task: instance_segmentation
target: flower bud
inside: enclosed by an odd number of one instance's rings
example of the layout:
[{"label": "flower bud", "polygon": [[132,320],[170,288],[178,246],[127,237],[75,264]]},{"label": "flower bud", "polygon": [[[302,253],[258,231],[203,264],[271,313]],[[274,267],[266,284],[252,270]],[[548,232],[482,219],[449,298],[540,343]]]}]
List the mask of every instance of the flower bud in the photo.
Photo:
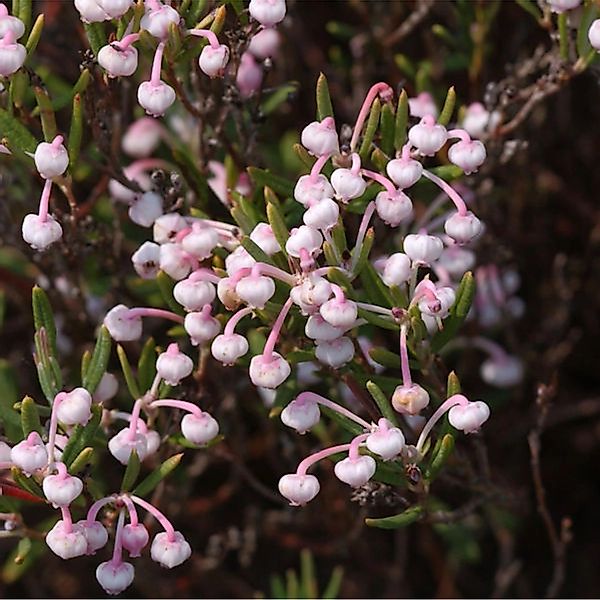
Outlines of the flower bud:
[{"label": "flower bud", "polygon": [[206,412],[203,412],[199,415],[188,413],[182,418],[181,425],[181,429],[184,436],[187,440],[195,444],[202,445],[207,443],[215,438],[219,432],[219,425],[216,419]]},{"label": "flower bud", "polygon": [[318,342],[325,341],[332,341],[342,336],[346,329],[342,327],[336,327],[327,322],[320,314],[315,314],[308,317],[305,327],[305,332],[306,336]]},{"label": "flower bud", "polygon": [[102,22],[110,18],[108,14],[101,7],[97,0],[75,0],[74,4],[80,15],[81,20],[85,23],[91,23]]},{"label": "flower bud", "polygon": [[[13,43],[0,44],[0,75],[5,76],[11,75],[21,68],[28,54],[24,45],[14,42]],[[8,35],[13,36],[12,31]]]},{"label": "flower bud", "polygon": [[408,99],[409,109],[411,117],[422,118],[429,115],[435,119],[438,115],[438,110],[434,100],[431,94],[427,92],[421,92],[416,97]]},{"label": "flower bud", "polygon": [[309,255],[313,256],[319,253],[323,242],[323,236],[319,231],[311,227],[304,225],[292,230],[286,244],[286,250],[289,255],[300,259],[300,252],[303,248]]},{"label": "flower bud", "polygon": [[77,526],[80,527],[87,544],[87,548],[85,554],[90,555],[94,555],[97,551],[105,546],[108,541],[108,533],[105,527],[100,522],[96,521],[89,522],[85,519],[77,522]]},{"label": "flower bud", "polygon": [[237,359],[245,355],[248,351],[249,347],[248,342],[242,335],[235,334],[221,334],[214,339],[211,346],[211,352],[214,358],[226,366],[234,364]]},{"label": "flower bud", "polygon": [[126,77],[133,75],[137,69],[138,63],[138,51],[134,46],[130,45],[121,50],[116,44],[109,44],[102,47],[98,53],[97,60],[101,67],[105,69],[109,77],[113,78],[121,76]]},{"label": "flower bud", "polygon": [[260,90],[264,76],[263,69],[261,65],[257,63],[253,55],[248,52],[244,52],[241,57],[239,66],[236,75],[236,85],[242,98],[249,98]]},{"label": "flower bud", "polygon": [[22,234],[23,240],[29,244],[33,249],[42,251],[62,238],[62,227],[51,215],[47,215],[45,219],[41,218],[38,214],[31,214],[25,216],[22,225]]},{"label": "flower bud", "polygon": [[82,527],[76,524],[68,524],[60,519],[46,535],[45,540],[49,548],[57,555],[65,560],[84,555],[87,551],[87,542]]},{"label": "flower bud", "polygon": [[106,13],[108,15],[113,19],[119,18],[122,16],[132,7],[134,0],[96,0],[96,1]]},{"label": "flower bud", "polygon": [[149,157],[158,146],[163,134],[163,129],[161,124],[153,118],[149,117],[143,117],[138,119],[129,126],[122,138],[121,143],[121,147],[126,154],[135,158],[142,158]]},{"label": "flower bud", "polygon": [[160,447],[161,441],[161,436],[157,431],[153,430],[148,430],[142,434],[145,438],[146,442],[146,453],[145,457],[149,456],[156,453]]},{"label": "flower bud", "polygon": [[448,420],[453,427],[467,433],[472,433],[477,431],[481,426],[490,417],[490,410],[487,404],[481,401],[469,402],[465,405],[456,405],[451,408],[448,413]]},{"label": "flower bud", "polygon": [[188,276],[192,268],[194,261],[193,257],[184,250],[179,243],[167,243],[160,246],[160,268],[172,278],[177,281],[184,279]]},{"label": "flower bud", "polygon": [[114,457],[123,465],[127,465],[132,452],[135,451],[142,462],[148,454],[148,445],[146,437],[143,434],[137,433],[131,438],[129,428],[124,428],[109,440],[108,445],[109,450]]},{"label": "flower bud", "polygon": [[151,227],[158,218],[163,215],[163,204],[162,197],[156,192],[149,191],[135,197],[129,208],[128,213],[131,220],[138,225],[145,227]]},{"label": "flower bud", "polygon": [[277,352],[273,352],[269,357],[262,354],[256,355],[251,359],[249,369],[249,375],[252,382],[255,386],[271,389],[275,389],[287,379],[291,372],[291,368],[288,362]]},{"label": "flower bud", "polygon": [[279,480],[278,487],[279,491],[284,497],[290,501],[290,505],[295,506],[300,506],[304,505],[316,497],[320,490],[320,484],[315,476],[308,474],[286,474]]},{"label": "flower bud", "polygon": [[56,407],[56,413],[59,421],[67,425],[77,425],[75,424],[85,425],[89,420],[91,416],[91,410],[92,398],[89,392],[84,388],[80,387],[74,389],[70,392],[61,392],[55,397],[54,402],[59,402]]},{"label": "flower bud", "polygon": [[404,239],[403,245],[404,251],[414,263],[427,266],[436,261],[440,256],[444,247],[442,242],[438,237],[425,234],[409,234]]},{"label": "flower bud", "polygon": [[266,28],[261,30],[252,37],[247,50],[256,58],[262,61],[268,58],[272,58],[276,56],[278,52],[280,44],[280,36],[276,29],[270,28]]},{"label": "flower bud", "polygon": [[423,170],[422,162],[412,159],[406,159],[400,158],[389,161],[386,167],[386,171],[389,177],[398,188],[403,189],[410,187],[416,183],[421,177]]},{"label": "flower bud", "polygon": [[306,225],[313,228],[328,231],[337,224],[339,216],[339,206],[336,202],[329,198],[325,198],[317,202],[313,203],[303,215],[303,220]]},{"label": "flower bud", "polygon": [[[391,424],[384,419],[380,419],[379,423],[380,425],[366,440],[366,445],[369,451],[382,457],[385,461],[393,459],[400,454],[405,444],[405,439],[403,433],[399,428],[390,426]],[[385,421],[385,426],[381,427],[382,421]]]},{"label": "flower bud", "polygon": [[448,153],[448,159],[454,164],[460,167],[467,175],[477,171],[486,159],[486,149],[482,142],[475,140],[462,140],[450,146]]},{"label": "flower bud", "polygon": [[398,412],[402,414],[417,415],[429,404],[429,394],[423,387],[414,383],[409,386],[402,385],[397,386],[392,396],[391,400],[393,408]]},{"label": "flower bud", "polygon": [[455,279],[460,279],[465,272],[473,268],[475,264],[475,256],[473,252],[457,245],[454,245],[444,249],[439,259],[439,265],[448,272],[449,276]]},{"label": "flower bud", "polygon": [[153,279],[158,275],[160,259],[160,246],[154,242],[146,241],[140,247],[132,256],[132,263],[137,274],[144,279]]},{"label": "flower bud", "polygon": [[11,448],[6,442],[2,441],[0,441],[0,462],[11,462]]},{"label": "flower bud", "polygon": [[432,156],[443,147],[447,139],[447,131],[445,127],[436,123],[431,119],[424,117],[419,124],[415,125],[409,129],[408,138],[411,144],[422,154],[426,156]]},{"label": "flower bud", "polygon": [[217,295],[220,300],[228,310],[234,310],[241,304],[241,300],[235,290],[236,284],[230,277],[226,277],[220,279],[217,285]]},{"label": "flower bud", "polygon": [[191,556],[191,547],[179,531],[174,531],[174,539],[169,539],[168,533],[164,532],[157,534],[153,540],[151,547],[151,559],[169,569],[181,564]]},{"label": "flower bud", "polygon": [[195,222],[192,226],[192,231],[183,237],[181,244],[184,250],[199,260],[203,260],[212,256],[213,251],[219,242],[218,232],[213,228],[204,224]]},{"label": "flower bud", "polygon": [[282,21],[286,13],[286,4],[285,0],[250,0],[249,7],[249,11],[251,16],[265,27],[270,27]]},{"label": "flower bud", "polygon": [[229,48],[225,45],[222,44],[215,48],[210,45],[206,45],[202,50],[199,59],[199,66],[202,71],[211,78],[222,77],[226,66],[229,60]]},{"label": "flower bud", "polygon": [[373,476],[376,470],[376,461],[370,456],[365,455],[355,458],[346,458],[335,464],[334,470],[336,477],[345,483],[353,487],[358,487],[363,485],[369,481]]},{"label": "flower bud", "polygon": [[229,276],[235,275],[240,269],[246,268],[250,268],[257,262],[242,246],[238,246],[232,253],[228,255],[225,261],[226,270]]},{"label": "flower bud", "polygon": [[9,31],[11,32],[15,40],[20,38],[25,32],[25,26],[22,20],[15,16],[9,15],[5,5],[0,11],[0,38],[4,38]]},{"label": "flower bud", "polygon": [[14,446],[11,450],[11,461],[28,475],[39,469],[46,467],[48,460],[48,456],[46,448],[40,436],[37,432],[31,432],[27,438]]},{"label": "flower bud", "polygon": [[354,357],[355,351],[354,345],[352,341],[349,337],[343,336],[331,341],[321,341],[317,343],[315,351],[316,358],[322,363],[336,369],[349,362]]},{"label": "flower bud", "polygon": [[310,175],[304,175],[299,178],[294,189],[294,197],[296,201],[307,207],[313,203],[328,198],[332,198],[334,194],[334,190],[325,175],[319,174],[316,178],[312,179]]},{"label": "flower bud", "polygon": [[124,526],[122,530],[122,544],[132,558],[140,556],[142,549],[149,543],[149,534],[147,529],[143,524],[139,523],[134,525],[130,523]]},{"label": "flower bud", "polygon": [[523,362],[515,356],[505,355],[501,357],[492,357],[485,361],[481,366],[480,373],[483,380],[490,385],[500,388],[506,388],[514,386],[522,381],[524,373]]},{"label": "flower bud", "polygon": [[184,218],[178,213],[168,213],[160,217],[154,222],[153,231],[153,237],[155,242],[159,244],[164,244],[168,242],[173,241],[179,232],[187,227],[187,224]]},{"label": "flower bud", "polygon": [[310,153],[316,156],[321,156],[327,154],[335,154],[339,152],[339,142],[334,122],[332,118],[327,118],[320,122],[315,121],[306,126],[303,130],[301,136],[301,143]]},{"label": "flower bud", "polygon": [[191,312],[186,315],[184,322],[184,327],[191,340],[192,345],[197,346],[208,342],[214,338],[219,332],[221,328],[220,322],[213,317],[202,312]]},{"label": "flower bud", "polygon": [[133,565],[129,563],[120,561],[111,560],[99,564],[96,570],[96,578],[98,582],[107,594],[112,595],[118,595],[130,586],[134,579],[135,571]]},{"label": "flower bud", "polygon": [[60,475],[50,475],[44,478],[42,485],[44,494],[49,502],[56,508],[69,506],[83,491],[83,483],[79,478],[66,474]]},{"label": "flower bud", "polygon": [[178,24],[180,20],[180,15],[175,9],[167,5],[162,5],[160,8],[147,10],[140,22],[141,29],[145,29],[153,36],[162,40],[167,38],[171,23]]},{"label": "flower bud", "polygon": [[139,84],[137,97],[139,104],[145,109],[146,113],[154,117],[158,117],[162,116],[175,100],[176,96],[174,89],[167,84],[161,81],[154,85],[151,81],[146,81]]},{"label": "flower bud", "polygon": [[294,429],[300,434],[304,434],[319,422],[320,418],[320,411],[318,403],[310,400],[296,400],[291,401],[283,410],[280,416],[283,423],[287,426]]},{"label": "flower bud", "polygon": [[413,209],[412,203],[409,197],[401,191],[399,189],[395,194],[391,194],[387,191],[383,191],[377,194],[375,202],[378,216],[387,224],[393,227],[397,227],[401,223],[406,220],[412,215]]},{"label": "flower bud", "polygon": [[194,365],[193,360],[180,351],[177,343],[171,343],[168,347],[166,352],[161,353],[156,362],[156,369],[159,376],[169,385],[174,386],[179,385],[182,379],[188,376],[192,373]]},{"label": "flower bud", "polygon": [[455,293],[452,288],[439,286],[427,279],[423,279],[415,288],[415,298],[418,298],[418,306],[420,311],[424,314],[433,317],[445,318],[455,301]]},{"label": "flower bud", "polygon": [[66,149],[62,142],[62,137],[58,136],[52,143],[42,142],[37,146],[34,156],[34,160],[36,168],[42,177],[46,179],[51,179],[62,175],[66,170],[69,164],[69,157]]},{"label": "flower bud", "polygon": [[559,14],[577,7],[580,5],[582,0],[547,0],[552,12],[559,13]]},{"label": "flower bud", "polygon": [[292,288],[290,295],[295,304],[299,306],[304,315],[309,315],[317,313],[321,305],[328,300],[332,293],[331,285],[324,277],[312,276]]},{"label": "flower bud", "polygon": [[331,174],[331,184],[334,188],[336,197],[342,202],[346,204],[352,199],[362,196],[366,189],[367,183],[359,173],[355,173],[350,169],[342,168],[338,168]]},{"label": "flower bud", "polygon": [[266,303],[275,293],[275,284],[271,278],[261,275],[254,275],[252,274],[247,277],[242,278],[235,287],[235,291],[239,298],[251,307],[262,309]]},{"label": "flower bud", "polygon": [[262,222],[256,225],[250,235],[250,239],[260,247],[267,255],[271,256],[282,250],[276,238],[270,225]]},{"label": "flower bud", "polygon": [[444,225],[446,233],[458,243],[463,244],[470,242],[475,238],[480,235],[483,227],[481,221],[469,210],[464,216],[457,212],[447,219]]},{"label": "flower bud", "polygon": [[497,125],[500,119],[499,113],[495,111],[490,114],[481,103],[476,102],[469,105],[466,110],[464,118],[462,122],[462,128],[472,137],[478,138],[485,134],[487,130],[493,130]]},{"label": "flower bud", "polygon": [[595,19],[592,23],[588,31],[588,39],[591,45],[595,50],[600,51],[600,19]]},{"label": "flower bud", "polygon": [[357,318],[358,310],[356,303],[345,298],[341,300],[337,298],[332,298],[320,306],[320,314],[327,322],[335,327],[339,327],[347,329],[353,326]]},{"label": "flower bud", "polygon": [[129,315],[131,310],[126,306],[121,304],[112,308],[106,315],[104,319],[104,324],[107,328],[112,338],[116,341],[120,342],[138,340],[142,335],[142,318],[138,316],[132,318]]},{"label": "flower bud", "polygon": [[186,311],[198,311],[202,309],[204,305],[212,303],[216,296],[215,286],[210,282],[191,277],[178,282],[173,289],[173,294],[176,301],[184,307]]},{"label": "flower bud", "polygon": [[385,262],[382,275],[382,279],[387,286],[399,286],[405,283],[410,279],[411,273],[411,260],[406,254],[398,252],[389,256]]}]

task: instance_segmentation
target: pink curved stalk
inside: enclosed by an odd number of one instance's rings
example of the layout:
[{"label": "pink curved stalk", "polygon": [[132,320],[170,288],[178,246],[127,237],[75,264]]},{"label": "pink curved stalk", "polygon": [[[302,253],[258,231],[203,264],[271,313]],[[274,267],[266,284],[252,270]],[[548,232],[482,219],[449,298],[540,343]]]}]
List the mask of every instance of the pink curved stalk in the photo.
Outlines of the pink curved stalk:
[{"label": "pink curved stalk", "polygon": [[150,403],[149,407],[153,408],[168,407],[184,410],[197,416],[201,416],[203,413],[201,409],[196,405],[190,402],[180,400],[168,399],[163,399],[161,400],[157,400]]},{"label": "pink curved stalk", "polygon": [[448,131],[448,138],[454,139],[457,138],[465,142],[471,142],[471,138],[469,134],[463,129],[454,129]]},{"label": "pink curved stalk", "polygon": [[119,498],[125,505],[127,509],[129,516],[130,522],[132,526],[137,526],[139,522],[138,515],[135,505],[129,497],[125,493]]},{"label": "pink curved stalk", "polygon": [[161,525],[165,531],[169,542],[174,542],[176,538],[175,535],[175,531],[173,526],[167,517],[157,508],[143,499],[133,495],[129,495],[132,501],[142,507],[154,517]]},{"label": "pink curved stalk", "polygon": [[134,181],[138,175],[144,171],[152,169],[168,169],[172,166],[166,161],[161,159],[151,158],[146,158],[144,159],[140,159],[133,162],[123,169],[123,173],[127,179]]},{"label": "pink curved stalk", "polygon": [[327,407],[345,417],[353,421],[366,429],[370,429],[371,425],[360,417],[344,407],[318,394],[308,391],[306,391],[299,394],[296,398],[296,402],[315,402],[323,406]]},{"label": "pink curved stalk", "polygon": [[361,160],[359,154],[355,153],[353,153],[351,158],[352,162],[350,170],[354,175],[358,175],[360,171],[361,167]]},{"label": "pink curved stalk", "polygon": [[133,410],[131,415],[129,428],[128,429],[127,440],[131,442],[134,440],[137,433],[138,427],[138,422],[140,419],[140,415],[142,404],[143,403],[142,399],[137,399],[134,404]]},{"label": "pink curved stalk", "polygon": [[365,176],[375,181],[383,186],[390,195],[397,195],[397,190],[394,184],[387,178],[376,172],[371,171],[366,169],[361,169],[361,173]]},{"label": "pink curved stalk", "polygon": [[73,530],[73,525],[72,516],[70,510],[67,506],[61,506],[60,509],[61,511],[64,528],[65,533],[71,533]]},{"label": "pink curved stalk", "polygon": [[372,304],[368,303],[360,302],[356,302],[357,307],[367,311],[392,317],[394,316],[392,310],[387,308]]},{"label": "pink curved stalk", "polygon": [[90,507],[87,514],[86,519],[86,524],[90,524],[96,521],[97,516],[101,508],[108,504],[113,502],[117,499],[117,495],[111,495],[102,498],[94,502]]},{"label": "pink curved stalk", "polygon": [[429,434],[435,425],[446,412],[453,407],[459,405],[465,406],[470,403],[464,395],[459,394],[455,394],[442,403],[430,418],[423,429],[417,441],[416,448],[420,453]]},{"label": "pink curved stalk", "polygon": [[353,272],[357,265],[359,259],[366,234],[367,233],[370,221],[376,209],[376,205],[374,201],[372,201],[367,205],[360,224],[354,249],[352,259],[350,270]]},{"label": "pink curved stalk", "polygon": [[222,279],[217,275],[210,269],[204,268],[199,268],[192,272],[188,278],[189,280],[194,281],[207,281],[211,283],[216,284]]},{"label": "pink curved stalk", "polygon": [[283,306],[275,322],[265,345],[262,355],[265,360],[273,359],[273,352],[286,317],[293,303],[292,299],[290,296]]},{"label": "pink curved stalk", "polygon": [[150,81],[153,87],[157,87],[161,82],[161,76],[162,60],[165,46],[164,42],[160,42],[157,47],[154,57],[152,66],[151,77]]},{"label": "pink curved stalk", "polygon": [[117,46],[119,50],[123,51],[127,49],[130,45],[136,42],[140,37],[138,33],[132,33],[125,36],[120,40],[112,43]]},{"label": "pink curved stalk", "polygon": [[365,121],[368,115],[375,98],[379,95],[386,101],[392,97],[393,91],[391,87],[385,82],[379,82],[371,87],[366,96],[357,117],[350,143],[350,150],[353,151],[356,147],[359,138]]},{"label": "pink curved stalk", "polygon": [[184,319],[183,317],[167,310],[145,307],[137,307],[129,310],[128,318],[145,317],[150,317],[161,318],[173,321],[182,325]]},{"label": "pink curved stalk", "polygon": [[467,214],[467,207],[465,202],[455,189],[446,182],[429,171],[424,169],[422,174],[445,192],[455,205],[459,215],[464,216]]},{"label": "pink curved stalk", "polygon": [[318,177],[327,161],[328,161],[331,155],[329,154],[325,154],[320,156],[319,156],[313,165],[310,172],[309,181],[314,184],[318,179]]},{"label": "pink curved stalk", "polygon": [[56,395],[52,404],[50,423],[49,428],[48,447],[47,451],[48,455],[48,470],[51,471],[54,466],[54,459],[56,440],[58,425],[58,409],[63,399],[64,391]]},{"label": "pink curved stalk", "polygon": [[246,307],[238,311],[229,319],[224,328],[223,335],[229,336],[235,334],[235,328],[241,319],[247,315],[253,312],[254,309],[250,307]]},{"label": "pink curved stalk", "polygon": [[321,460],[338,453],[349,451],[353,443],[359,438],[361,438],[359,443],[366,439],[371,434],[361,434],[352,440],[352,442],[327,448],[313,454],[305,458],[297,467],[296,474],[301,475],[306,475],[309,468]]},{"label": "pink curved stalk", "polygon": [[122,562],[122,553],[123,549],[122,542],[122,534],[124,525],[125,517],[125,511],[121,510],[119,513],[116,529],[115,540],[111,562],[118,565]]},{"label": "pink curved stalk", "polygon": [[402,324],[400,332],[400,348],[401,368],[402,374],[403,386],[411,386],[412,384],[407,346],[407,326]]},{"label": "pink curved stalk", "polygon": [[49,208],[49,202],[51,194],[52,180],[50,179],[46,179],[40,199],[38,214],[39,218],[42,223],[47,221]]},{"label": "pink curved stalk", "polygon": [[191,29],[186,32],[190,35],[193,35],[199,37],[203,37],[207,39],[210,45],[214,49],[219,49],[220,45],[219,41],[215,33],[210,30],[202,29]]}]

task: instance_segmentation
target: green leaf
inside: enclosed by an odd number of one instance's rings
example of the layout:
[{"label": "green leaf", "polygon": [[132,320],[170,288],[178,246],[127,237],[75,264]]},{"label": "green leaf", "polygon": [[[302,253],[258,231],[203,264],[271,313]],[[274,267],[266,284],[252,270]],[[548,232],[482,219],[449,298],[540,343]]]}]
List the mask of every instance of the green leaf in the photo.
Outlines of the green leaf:
[{"label": "green leaf", "polygon": [[454,395],[461,393],[461,385],[458,377],[453,370],[448,376],[447,383],[447,399]]},{"label": "green leaf", "polygon": [[276,88],[274,92],[267,97],[261,105],[261,111],[264,115],[268,115],[274,112],[283,104],[289,101],[296,94],[299,87],[299,82],[294,81],[283,84]]},{"label": "green leaf", "polygon": [[23,438],[22,433],[21,420],[18,413],[14,408],[14,404],[18,401],[18,391],[17,382],[14,371],[9,362],[4,359],[0,359],[0,422],[3,427],[3,431],[9,441],[14,443],[18,442]]},{"label": "green leaf", "polygon": [[34,341],[35,347],[34,360],[38,374],[39,381],[47,400],[51,404],[54,398],[62,387],[62,378],[58,364],[51,354],[45,328],[43,327],[34,334]]},{"label": "green leaf", "polygon": [[379,386],[372,381],[368,381],[366,384],[366,388],[375,401],[383,416],[395,426],[398,426],[397,416],[391,405],[390,401],[383,392]]},{"label": "green leaf", "polygon": [[48,341],[53,355],[56,355],[56,327],[54,319],[53,312],[50,302],[46,293],[42,288],[36,285],[32,291],[32,302],[34,325],[36,331],[40,331],[41,327],[45,329]]},{"label": "green leaf", "polygon": [[534,0],[516,0],[516,3],[538,21],[542,19],[542,13]]},{"label": "green leaf", "polygon": [[22,470],[16,467],[11,467],[11,475],[13,480],[19,487],[32,495],[46,500],[42,489],[32,477],[27,477]]},{"label": "green leaf", "polygon": [[369,261],[366,261],[360,273],[360,279],[365,290],[368,290],[369,294],[368,299],[371,303],[390,308],[393,306],[393,300],[389,290],[373,266]]},{"label": "green leaf", "polygon": [[1,579],[4,584],[10,585],[18,581],[29,570],[37,563],[38,558],[46,552],[47,548],[46,544],[40,540],[33,540],[29,538],[22,538],[12,551],[9,553],[1,571]]},{"label": "green leaf", "polygon": [[354,269],[354,275],[360,275],[360,274],[366,266],[368,262],[369,255],[374,243],[375,237],[373,228],[369,228],[365,236],[356,265]]},{"label": "green leaf", "polygon": [[384,348],[380,347],[374,347],[369,349],[369,355],[373,360],[379,364],[388,368],[396,369],[400,368],[401,363],[399,355]]},{"label": "green leaf", "polygon": [[438,443],[432,454],[433,456],[431,463],[426,471],[425,475],[426,479],[430,481],[434,479],[440,471],[443,466],[447,461],[453,450],[455,442],[453,435],[448,433],[444,436],[438,446]]},{"label": "green leaf", "polygon": [[272,259],[248,236],[244,236],[240,243],[243,248],[258,262],[260,262],[272,265],[274,264]]},{"label": "green leaf", "polygon": [[35,51],[40,40],[44,25],[44,14],[40,14],[36,19],[29,35],[27,41],[25,45],[28,57]]},{"label": "green leaf", "polygon": [[81,100],[81,94],[76,94],[73,98],[72,115],[68,143],[68,149],[69,163],[71,170],[75,165],[79,155],[83,132],[83,110]]},{"label": "green leaf", "polygon": [[390,159],[378,148],[374,148],[371,154],[371,159],[372,163],[376,166],[377,170],[384,172],[386,171],[386,167]]},{"label": "green leaf", "polygon": [[134,400],[140,399],[141,395],[137,382],[132,370],[125,351],[119,343],[117,346],[117,353],[129,392]]},{"label": "green leaf", "polygon": [[422,506],[417,505],[412,507],[401,513],[390,517],[382,518],[368,518],[364,520],[367,526],[385,529],[396,529],[407,526],[421,519],[424,513],[424,510]]},{"label": "green leaf", "polygon": [[19,0],[18,9],[16,16],[24,23],[26,33],[29,28],[31,23],[32,15],[32,0]]},{"label": "green leaf", "polygon": [[37,146],[37,141],[27,128],[24,126],[6,110],[0,108],[0,139],[6,140],[8,148],[12,151],[34,153]]},{"label": "green leaf", "polygon": [[300,557],[300,589],[301,593],[300,597],[305,598],[318,598],[318,592],[314,561],[312,554],[309,549],[302,549]]},{"label": "green leaf", "polygon": [[558,15],[559,44],[559,53],[562,60],[567,61],[569,57],[569,36],[567,18],[567,14],[564,12]]},{"label": "green leaf", "polygon": [[364,429],[360,425],[337,412],[325,406],[320,407],[321,412],[327,416],[330,420],[336,423],[343,429],[347,431],[351,434],[355,436],[364,433]]},{"label": "green leaf", "polygon": [[121,492],[127,492],[131,490],[138,478],[140,470],[140,460],[137,453],[134,449],[130,455],[126,469],[122,480],[121,487]]},{"label": "green leaf", "polygon": [[470,309],[474,296],[476,287],[472,272],[468,271],[463,276],[456,294],[456,299],[448,317],[444,321],[444,329],[436,333],[432,339],[431,348],[434,353],[439,352],[441,348],[453,338],[458,331],[465,319]]},{"label": "green leaf", "polygon": [[57,134],[57,129],[55,113],[52,103],[47,91],[39,85],[33,87],[34,94],[37,102],[45,141],[50,142],[54,139]]},{"label": "green leaf", "polygon": [[286,584],[287,598],[291,599],[295,598],[299,598],[299,583],[298,578],[296,572],[292,569],[288,569],[286,572]]},{"label": "green leaf", "polygon": [[396,151],[400,151],[406,142],[407,138],[407,129],[409,110],[408,97],[406,91],[403,89],[399,97],[398,105],[396,115],[394,138],[394,147]]},{"label": "green leaf", "polygon": [[29,396],[25,396],[21,403],[21,426],[23,434],[25,438],[32,432],[36,432],[41,435],[43,431],[41,424],[39,415],[35,401]]},{"label": "green leaf", "polygon": [[586,57],[592,48],[588,36],[588,32],[592,23],[597,17],[598,10],[595,3],[588,3],[584,6],[577,31],[576,45],[578,58],[582,58]]},{"label": "green leaf", "polygon": [[334,113],[329,90],[328,82],[326,76],[321,72],[317,81],[316,88],[317,120],[321,121],[327,117],[333,117]]},{"label": "green leaf", "polygon": [[299,143],[295,143],[293,146],[293,150],[302,163],[310,170],[316,161],[314,157]]},{"label": "green leaf", "polygon": [[252,180],[258,188],[269,187],[276,193],[287,197],[293,197],[293,192],[294,184],[287,179],[274,174],[269,171],[254,167],[249,167],[247,171]]},{"label": "green leaf", "polygon": [[84,27],[90,47],[95,56],[97,56],[100,49],[106,45],[106,35],[104,29],[104,23],[84,23]]},{"label": "green leaf", "polygon": [[80,373],[82,382],[85,377],[86,372],[89,367],[91,360],[92,354],[90,350],[85,350],[82,355],[81,366]]},{"label": "green leaf", "polygon": [[72,475],[75,475],[82,471],[87,465],[91,463],[92,457],[94,452],[93,448],[88,446],[81,451],[73,461],[69,469],[69,473]]},{"label": "green leaf", "polygon": [[112,339],[107,329],[103,324],[99,331],[95,347],[84,376],[82,379],[82,386],[88,390],[90,394],[93,394],[106,371],[111,351]]},{"label": "green leaf", "polygon": [[133,494],[140,496],[144,496],[148,494],[169,474],[178,466],[183,456],[183,452],[170,457],[151,473],[133,490]]},{"label": "green leaf", "polygon": [[160,270],[156,278],[156,281],[163,299],[168,306],[170,310],[179,315],[184,315],[185,313],[182,306],[176,301],[173,295],[173,290],[176,282],[167,274],[164,271]]},{"label": "green leaf", "polygon": [[381,133],[381,150],[390,157],[394,149],[395,131],[395,117],[393,105],[387,101],[382,107],[381,116],[381,125],[380,129]]},{"label": "green leaf", "polygon": [[63,451],[62,460],[69,468],[84,448],[94,445],[92,443],[100,424],[103,410],[101,405],[93,404],[91,408],[91,418],[85,426],[79,425],[75,426],[72,432],[68,442]]},{"label": "green leaf", "polygon": [[441,112],[437,120],[438,123],[445,126],[450,122],[455,107],[456,99],[456,95],[455,90],[453,85],[448,90],[446,98]]},{"label": "green leaf", "polygon": [[370,153],[371,145],[378,127],[381,110],[381,103],[378,97],[376,98],[371,107],[366,126],[363,132],[363,138],[359,153],[362,161],[366,161]]},{"label": "green leaf", "polygon": [[338,597],[341,587],[343,580],[344,575],[344,571],[343,567],[337,565],[333,570],[329,581],[321,597],[324,600],[332,600]]},{"label": "green leaf", "polygon": [[139,389],[146,391],[150,389],[154,380],[156,373],[156,359],[157,361],[156,345],[154,339],[150,336],[146,341],[141,352],[138,362],[138,366],[137,379],[139,383]]},{"label": "green leaf", "polygon": [[290,235],[283,216],[278,199],[269,187],[265,187],[264,192],[266,207],[268,221],[272,229],[273,233],[283,252],[285,252],[285,245]]}]

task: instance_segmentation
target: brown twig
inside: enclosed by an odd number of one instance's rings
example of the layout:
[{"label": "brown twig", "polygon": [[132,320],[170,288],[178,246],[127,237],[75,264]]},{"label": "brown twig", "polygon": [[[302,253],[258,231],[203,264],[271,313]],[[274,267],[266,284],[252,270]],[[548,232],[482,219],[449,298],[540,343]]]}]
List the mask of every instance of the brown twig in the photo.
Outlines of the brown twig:
[{"label": "brown twig", "polygon": [[538,385],[536,404],[538,413],[535,425],[528,437],[531,459],[531,467],[538,512],[543,520],[552,549],[553,555],[553,568],[552,577],[545,593],[545,598],[553,598],[557,596],[564,581],[566,568],[566,549],[572,538],[571,533],[571,519],[565,516],[561,521],[560,531],[558,530],[553,520],[546,501],[546,494],[540,469],[541,435],[543,431],[551,400],[556,392],[556,385],[554,381],[551,385],[542,384]]},{"label": "brown twig", "polygon": [[396,30],[383,40],[383,45],[387,47],[391,46],[399,42],[413,31],[426,17],[434,4],[434,0],[420,0],[417,4],[416,8],[412,11],[408,17]]}]

